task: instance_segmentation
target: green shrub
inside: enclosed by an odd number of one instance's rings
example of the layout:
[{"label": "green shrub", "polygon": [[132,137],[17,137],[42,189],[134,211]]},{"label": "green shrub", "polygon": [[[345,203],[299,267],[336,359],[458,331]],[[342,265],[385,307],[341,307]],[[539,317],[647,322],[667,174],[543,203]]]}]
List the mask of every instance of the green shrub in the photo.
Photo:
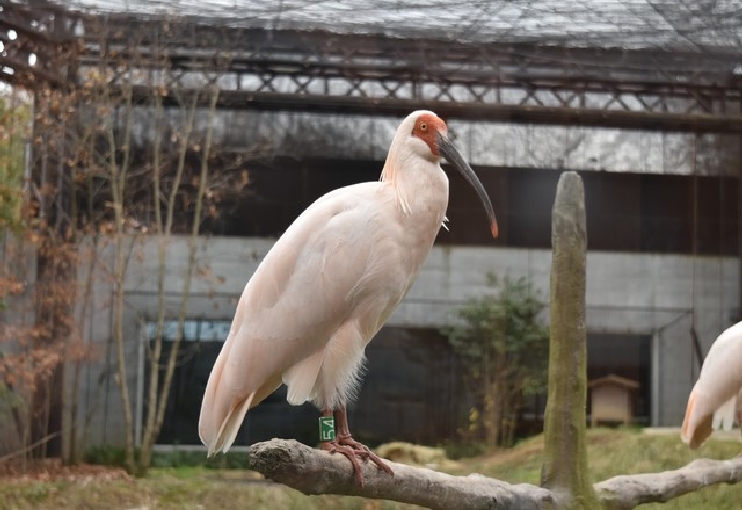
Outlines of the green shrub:
[{"label": "green shrub", "polygon": [[125,467],[125,449],[122,447],[107,445],[98,445],[90,448],[86,451],[83,457],[83,461],[88,464]]},{"label": "green shrub", "polygon": [[[208,459],[205,451],[180,450],[176,447],[169,451],[159,451],[153,452],[151,466],[159,468],[180,467],[204,467],[210,469],[249,469],[249,455],[245,452],[230,452],[226,454],[220,454]],[[90,464],[125,467],[125,449],[121,447],[108,445],[98,445],[87,450],[84,456],[84,462]]]}]

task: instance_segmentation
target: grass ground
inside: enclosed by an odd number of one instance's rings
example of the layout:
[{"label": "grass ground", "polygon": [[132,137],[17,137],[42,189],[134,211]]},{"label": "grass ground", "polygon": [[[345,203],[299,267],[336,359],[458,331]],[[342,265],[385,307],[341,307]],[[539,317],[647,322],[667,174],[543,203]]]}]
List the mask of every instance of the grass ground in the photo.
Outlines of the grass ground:
[{"label": "grass ground", "polygon": [[[105,480],[84,477],[73,481],[13,480],[0,478],[0,510],[60,509],[93,510],[166,510],[232,510],[411,510],[417,507],[351,497],[329,496],[306,496],[280,485],[266,484],[253,473],[242,471],[219,471],[201,468],[183,467],[153,469],[146,478]],[[698,452],[689,452],[676,435],[650,436],[636,431],[598,430],[588,431],[588,455],[593,481],[599,481],[617,474],[659,471],[677,468],[698,457],[729,458],[738,455],[742,448],[739,442],[711,441]],[[542,439],[537,437],[522,442],[512,449],[460,461],[447,466],[447,470],[454,474],[479,473],[511,482],[538,483],[542,456]],[[689,510],[693,509],[738,510],[742,501],[742,484],[711,487],[663,505],[656,504],[639,507],[646,510]]]}]

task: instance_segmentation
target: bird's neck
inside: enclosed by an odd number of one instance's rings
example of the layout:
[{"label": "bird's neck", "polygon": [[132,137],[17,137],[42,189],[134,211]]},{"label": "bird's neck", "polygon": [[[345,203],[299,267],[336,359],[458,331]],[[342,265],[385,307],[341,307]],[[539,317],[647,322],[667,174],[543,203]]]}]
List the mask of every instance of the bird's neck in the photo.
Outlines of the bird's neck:
[{"label": "bird's neck", "polygon": [[395,193],[397,205],[403,216],[409,217],[419,221],[424,217],[438,223],[438,228],[445,214],[448,202],[448,178],[442,170],[438,160],[426,159],[407,151],[398,151],[393,147],[390,151],[381,174],[381,181],[391,186]]}]

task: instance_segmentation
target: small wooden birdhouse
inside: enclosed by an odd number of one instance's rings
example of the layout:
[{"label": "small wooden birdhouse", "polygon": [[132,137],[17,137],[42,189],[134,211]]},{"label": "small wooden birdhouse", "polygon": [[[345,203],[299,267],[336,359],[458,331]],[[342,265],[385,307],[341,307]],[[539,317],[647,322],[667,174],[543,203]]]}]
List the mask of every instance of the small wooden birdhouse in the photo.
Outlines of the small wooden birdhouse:
[{"label": "small wooden birdhouse", "polygon": [[589,381],[588,386],[591,391],[591,426],[594,427],[600,422],[621,423],[628,426],[632,421],[633,415],[633,392],[639,388],[639,382],[611,374],[607,376]]}]

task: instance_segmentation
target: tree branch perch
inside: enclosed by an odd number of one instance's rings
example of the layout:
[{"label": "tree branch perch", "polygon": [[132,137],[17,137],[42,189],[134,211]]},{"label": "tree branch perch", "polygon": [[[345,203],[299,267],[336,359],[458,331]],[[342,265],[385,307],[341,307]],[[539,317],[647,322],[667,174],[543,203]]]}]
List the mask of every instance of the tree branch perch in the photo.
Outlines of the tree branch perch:
[{"label": "tree branch perch", "polygon": [[[482,476],[455,476],[423,468],[388,462],[394,473],[394,477],[376,469],[374,465],[363,464],[364,487],[355,485],[351,463],[344,457],[313,448],[293,440],[274,439],[251,446],[250,455],[251,468],[263,474],[267,478],[295,489],[307,495],[330,494],[356,496],[415,504],[435,510],[445,510],[453,508],[460,510],[543,510],[560,508],[565,501],[564,495],[530,484],[513,484]],[[629,510],[644,503],[661,502],[719,483],[736,483],[742,481],[742,456],[727,460],[698,459],[679,469],[666,472],[616,476],[593,485],[602,507],[611,510]]]},{"label": "tree branch perch", "polygon": [[485,509],[498,510],[536,510],[554,507],[554,496],[549,490],[527,484],[512,485],[505,482],[481,476],[455,476],[426,469],[391,462],[387,462],[394,472],[394,477],[367,463],[362,463],[364,484],[362,488],[355,484],[351,463],[343,456],[315,449],[293,440],[275,439],[252,445],[250,449],[250,467],[270,479],[298,490],[306,495],[327,494],[350,495],[415,504],[435,510],[448,510],[454,508],[461,510]]},{"label": "tree branch perch", "polygon": [[594,488],[605,508],[612,510],[628,510],[645,503],[664,502],[715,484],[724,483],[737,483],[742,481],[742,455],[732,459],[724,460],[697,459],[676,470],[662,472],[630,475],[619,475],[598,483],[594,484]]}]

